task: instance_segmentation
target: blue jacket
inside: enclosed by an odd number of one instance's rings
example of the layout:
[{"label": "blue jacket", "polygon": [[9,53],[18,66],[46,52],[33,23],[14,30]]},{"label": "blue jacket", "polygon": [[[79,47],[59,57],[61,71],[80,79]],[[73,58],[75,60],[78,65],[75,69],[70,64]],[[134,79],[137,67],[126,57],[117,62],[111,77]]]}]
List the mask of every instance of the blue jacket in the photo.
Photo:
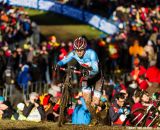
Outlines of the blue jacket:
[{"label": "blue jacket", "polygon": [[84,98],[81,97],[80,99],[82,103],[81,105],[79,104],[76,106],[72,115],[72,124],[81,124],[88,125],[90,123],[91,119],[91,115],[86,106],[86,104]]},{"label": "blue jacket", "polygon": [[18,77],[17,81],[20,86],[22,85],[22,87],[27,88],[28,82],[29,81],[31,80],[31,77],[29,73],[29,67],[24,66],[26,67],[23,68],[23,72],[22,70],[18,75]]},{"label": "blue jacket", "polygon": [[78,57],[78,56],[75,52],[75,51],[70,52],[69,55],[62,60],[57,63],[59,66],[62,66],[68,63],[69,62],[73,59],[75,59],[80,65],[85,64],[92,68],[92,70],[90,72],[90,76],[94,76],[95,75],[99,72],[98,63],[99,62],[98,57],[95,51],[91,49],[87,49],[83,57],[82,58]]}]

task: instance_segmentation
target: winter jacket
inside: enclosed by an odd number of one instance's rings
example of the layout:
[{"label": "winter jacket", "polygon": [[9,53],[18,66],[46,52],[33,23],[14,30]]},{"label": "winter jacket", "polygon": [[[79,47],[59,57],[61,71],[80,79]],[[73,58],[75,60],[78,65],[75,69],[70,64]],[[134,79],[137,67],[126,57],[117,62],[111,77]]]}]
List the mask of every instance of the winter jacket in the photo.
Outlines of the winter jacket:
[{"label": "winter jacket", "polygon": [[13,84],[15,80],[15,74],[11,67],[8,66],[6,70],[4,71],[3,76],[3,81],[7,84]]},{"label": "winter jacket", "polygon": [[93,68],[92,69],[89,74],[91,76],[92,76],[96,75],[99,71],[98,63],[99,61],[98,57],[95,51],[91,49],[87,49],[83,57],[81,59],[75,52],[75,51],[70,52],[68,56],[64,57],[63,60],[59,61],[57,64],[60,66],[62,66],[68,63],[73,59],[75,59],[81,66],[85,66]]},{"label": "winter jacket", "polygon": [[27,105],[26,104],[23,111],[23,115],[28,119],[26,120],[38,122],[42,120],[44,120],[45,116],[45,112],[43,107],[44,106],[40,105],[37,107],[34,106],[34,104],[30,103]]},{"label": "winter jacket", "polygon": [[21,72],[19,73],[17,81],[19,85],[26,89],[27,89],[28,82],[31,80],[31,77],[29,73],[29,66],[28,65],[24,65]]},{"label": "winter jacket", "polygon": [[86,106],[86,104],[84,98],[82,98],[81,96],[80,101],[83,103],[81,104],[76,105],[76,106],[72,115],[72,124],[81,124],[88,125],[90,123],[91,119],[91,115]]},{"label": "winter jacket", "polygon": [[[116,100],[111,106],[109,109],[109,114],[112,124],[112,125],[116,126],[119,125],[117,126],[122,126],[126,118],[127,118],[125,114],[124,113],[120,113],[118,112],[121,107],[116,103]],[[129,125],[129,121],[128,122],[127,120],[126,125]]]}]

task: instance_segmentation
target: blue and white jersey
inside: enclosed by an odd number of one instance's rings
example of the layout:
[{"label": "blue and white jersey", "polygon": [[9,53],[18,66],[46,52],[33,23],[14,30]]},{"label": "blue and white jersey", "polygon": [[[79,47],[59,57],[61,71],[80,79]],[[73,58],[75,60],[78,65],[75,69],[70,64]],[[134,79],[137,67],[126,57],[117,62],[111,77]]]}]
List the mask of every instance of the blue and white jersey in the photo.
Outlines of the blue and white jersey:
[{"label": "blue and white jersey", "polygon": [[75,51],[70,52],[68,56],[67,56],[62,60],[57,63],[59,64],[57,65],[62,66],[66,64],[72,60],[73,59],[75,59],[79,64],[83,66],[83,65],[87,65],[87,66],[92,68],[92,69],[89,74],[91,75],[89,76],[93,76],[95,75],[99,72],[98,63],[99,62],[98,57],[95,51],[91,49],[87,49],[85,52],[84,56],[82,57],[78,57],[78,56]]}]

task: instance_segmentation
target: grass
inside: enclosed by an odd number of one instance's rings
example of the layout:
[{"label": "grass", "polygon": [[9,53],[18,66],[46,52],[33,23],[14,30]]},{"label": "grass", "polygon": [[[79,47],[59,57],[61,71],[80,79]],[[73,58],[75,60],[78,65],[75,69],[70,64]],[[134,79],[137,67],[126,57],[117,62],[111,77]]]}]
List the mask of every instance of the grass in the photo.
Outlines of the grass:
[{"label": "grass", "polygon": [[100,31],[91,26],[88,25],[80,21],[74,20],[76,19],[71,18],[58,14],[52,13],[54,12],[49,12],[37,10],[31,9],[26,9],[31,19],[37,23],[39,25],[41,33],[45,36],[47,37],[53,35],[54,35],[58,38],[57,39],[62,41],[71,40],[77,37],[82,35],[86,35],[88,39],[97,39],[103,32]]}]

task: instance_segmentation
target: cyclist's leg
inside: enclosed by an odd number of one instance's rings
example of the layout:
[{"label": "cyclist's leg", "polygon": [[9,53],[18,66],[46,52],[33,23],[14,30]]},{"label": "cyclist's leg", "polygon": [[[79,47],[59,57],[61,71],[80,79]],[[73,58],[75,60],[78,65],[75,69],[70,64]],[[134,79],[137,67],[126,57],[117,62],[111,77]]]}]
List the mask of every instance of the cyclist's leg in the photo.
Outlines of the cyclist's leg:
[{"label": "cyclist's leg", "polygon": [[83,88],[82,89],[83,97],[84,97],[86,104],[86,105],[88,109],[91,114],[91,119],[92,117],[91,121],[91,124],[95,125],[96,124],[97,124],[96,114],[96,110],[94,106],[92,104],[92,91],[91,87],[85,87]]},{"label": "cyclist's leg", "polygon": [[99,104],[100,99],[101,95],[101,91],[102,87],[101,89],[102,86],[100,77],[100,73],[98,74],[94,77],[95,78],[89,79],[88,84],[90,86],[92,86],[92,89],[91,102],[86,103],[88,104],[89,111],[91,112],[92,120],[91,125],[96,125],[99,121],[99,116],[96,112],[96,108]]}]

